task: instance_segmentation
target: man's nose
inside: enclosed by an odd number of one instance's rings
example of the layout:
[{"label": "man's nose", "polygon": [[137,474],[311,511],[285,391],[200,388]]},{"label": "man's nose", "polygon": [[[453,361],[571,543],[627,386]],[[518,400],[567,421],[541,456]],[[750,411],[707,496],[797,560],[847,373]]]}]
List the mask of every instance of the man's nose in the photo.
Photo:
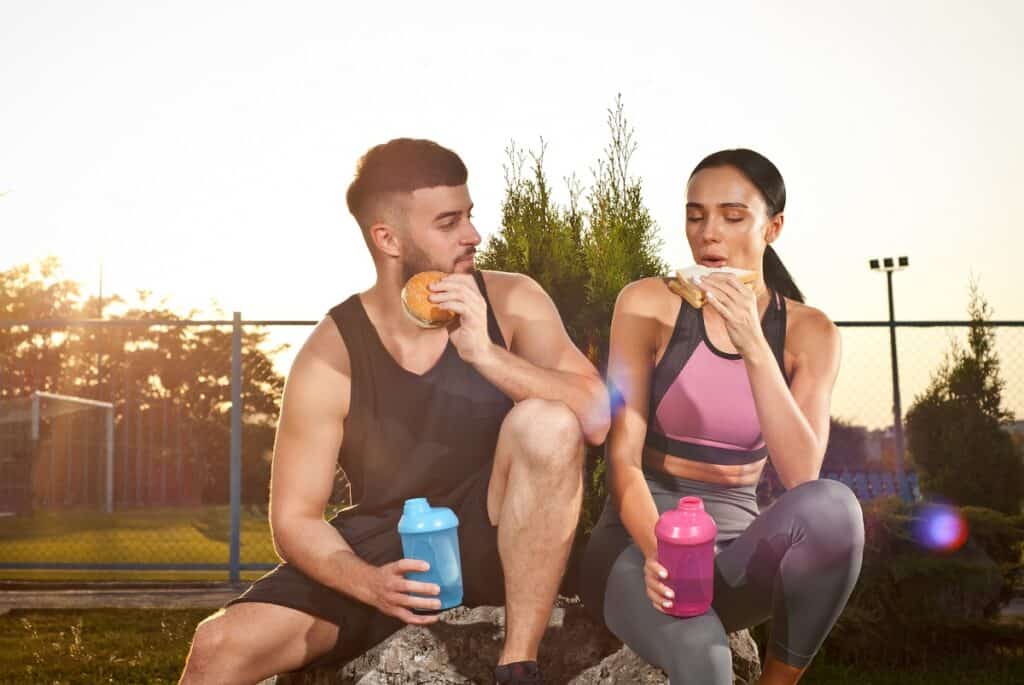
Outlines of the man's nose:
[{"label": "man's nose", "polygon": [[479,244],[482,240],[482,238],[472,222],[467,222],[468,226],[468,230],[461,242],[468,245],[475,246]]}]

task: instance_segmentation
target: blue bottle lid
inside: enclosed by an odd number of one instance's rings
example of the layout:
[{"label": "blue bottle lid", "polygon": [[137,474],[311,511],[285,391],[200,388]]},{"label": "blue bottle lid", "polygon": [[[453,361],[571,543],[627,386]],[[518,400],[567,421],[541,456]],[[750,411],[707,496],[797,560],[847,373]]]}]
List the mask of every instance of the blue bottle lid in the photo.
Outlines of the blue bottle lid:
[{"label": "blue bottle lid", "polygon": [[403,514],[399,522],[398,529],[399,534],[412,534],[434,532],[454,528],[459,525],[458,518],[451,509],[443,507],[431,507],[425,498],[406,499],[403,509]]}]

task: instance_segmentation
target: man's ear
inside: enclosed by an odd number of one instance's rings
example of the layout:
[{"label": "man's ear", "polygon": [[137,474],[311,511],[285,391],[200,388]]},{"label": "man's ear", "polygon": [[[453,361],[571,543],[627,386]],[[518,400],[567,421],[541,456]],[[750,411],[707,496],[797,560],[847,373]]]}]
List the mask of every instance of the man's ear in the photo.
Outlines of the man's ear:
[{"label": "man's ear", "polygon": [[769,222],[765,227],[764,238],[766,243],[770,244],[776,241],[781,233],[784,225],[784,212],[780,212],[771,218]]},{"label": "man's ear", "polygon": [[378,221],[371,225],[368,230],[368,234],[371,242],[382,254],[395,258],[399,257],[401,253],[400,242],[396,228],[392,225],[382,221]]}]

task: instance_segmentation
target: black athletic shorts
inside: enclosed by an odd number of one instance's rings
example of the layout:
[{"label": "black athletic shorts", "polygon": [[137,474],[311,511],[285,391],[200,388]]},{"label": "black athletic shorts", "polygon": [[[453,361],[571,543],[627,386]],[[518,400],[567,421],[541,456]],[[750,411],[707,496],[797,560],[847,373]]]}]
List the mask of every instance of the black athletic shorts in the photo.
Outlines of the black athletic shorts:
[{"label": "black athletic shorts", "polygon": [[[305,668],[340,665],[362,654],[405,625],[396,618],[382,614],[375,608],[320,584],[289,564],[282,563],[252,584],[242,595],[228,602],[225,606],[243,602],[263,602],[295,609],[340,626],[338,640],[332,650],[309,664]],[[463,606],[503,605],[505,601],[504,578],[497,545],[497,527],[491,525],[487,513],[487,492],[491,472],[489,466],[446,497],[429,497],[431,506],[449,506],[459,518],[458,532],[463,580]],[[342,516],[332,521],[359,556],[369,563],[378,566],[402,559],[401,541],[396,529],[401,511],[379,516]]]}]

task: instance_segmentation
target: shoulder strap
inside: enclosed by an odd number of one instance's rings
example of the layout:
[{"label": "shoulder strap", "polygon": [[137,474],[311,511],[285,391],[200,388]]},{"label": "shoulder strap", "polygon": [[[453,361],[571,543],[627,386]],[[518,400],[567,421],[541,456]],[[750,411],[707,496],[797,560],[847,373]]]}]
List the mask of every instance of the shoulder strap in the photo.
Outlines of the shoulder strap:
[{"label": "shoulder strap", "polygon": [[660,402],[683,369],[699,343],[701,338],[699,317],[703,314],[681,298],[681,307],[672,334],[662,358],[653,371],[651,379],[651,393],[649,411],[651,415],[655,413]]},{"label": "shoulder strap", "polygon": [[476,270],[472,273],[487,306],[488,330],[490,338],[495,344],[507,349],[508,347],[499,326],[492,306],[488,296],[487,290],[481,270]]},{"label": "shoulder strap", "polygon": [[789,379],[785,369],[784,354],[787,314],[785,298],[780,294],[773,290],[771,294],[772,299],[769,305],[770,311],[764,322],[764,332],[781,371],[788,384]]},{"label": "shoulder strap", "polygon": [[328,313],[342,337],[350,355],[354,354],[354,350],[362,347],[362,338],[365,334],[364,325],[366,321],[366,317],[358,300],[358,294],[353,294],[347,299],[331,308]]}]

